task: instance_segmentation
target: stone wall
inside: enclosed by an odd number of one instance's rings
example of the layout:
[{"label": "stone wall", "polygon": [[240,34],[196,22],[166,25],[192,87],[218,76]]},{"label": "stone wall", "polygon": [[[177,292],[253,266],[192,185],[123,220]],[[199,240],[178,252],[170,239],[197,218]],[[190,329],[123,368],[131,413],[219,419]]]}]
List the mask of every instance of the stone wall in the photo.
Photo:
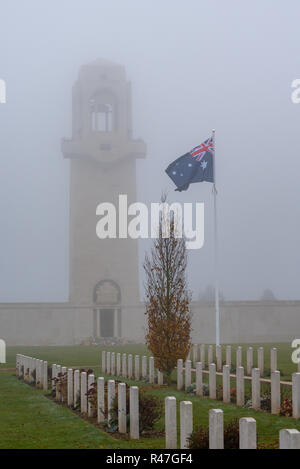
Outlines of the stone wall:
[{"label": "stone wall", "polygon": [[[93,306],[77,306],[66,303],[15,303],[5,304],[1,303],[0,308],[0,338],[4,339],[8,345],[68,345],[77,344],[93,335]],[[221,323],[221,343],[280,342],[289,342],[296,338],[300,337],[300,301],[278,301],[276,302],[227,302],[220,305]],[[215,312],[213,304],[193,302],[192,306],[193,318],[193,330],[192,337],[194,342],[203,343],[215,343]],[[144,305],[122,305],[122,336],[142,342],[145,332],[145,324]]]}]

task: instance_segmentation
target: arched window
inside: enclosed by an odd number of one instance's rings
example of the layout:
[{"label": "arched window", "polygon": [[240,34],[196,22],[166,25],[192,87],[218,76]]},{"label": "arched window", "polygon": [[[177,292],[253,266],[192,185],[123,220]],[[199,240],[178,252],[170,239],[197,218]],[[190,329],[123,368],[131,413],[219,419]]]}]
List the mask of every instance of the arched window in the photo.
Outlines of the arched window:
[{"label": "arched window", "polygon": [[93,132],[111,132],[115,129],[116,125],[116,121],[115,117],[116,111],[115,101],[113,95],[107,92],[98,93],[90,99],[91,121],[91,128]]}]

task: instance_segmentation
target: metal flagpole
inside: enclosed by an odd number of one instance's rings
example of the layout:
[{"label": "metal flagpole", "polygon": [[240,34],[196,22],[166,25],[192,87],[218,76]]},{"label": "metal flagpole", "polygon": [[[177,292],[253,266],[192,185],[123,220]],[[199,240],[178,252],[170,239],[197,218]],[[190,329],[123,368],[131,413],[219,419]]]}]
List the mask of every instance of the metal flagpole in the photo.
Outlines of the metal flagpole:
[{"label": "metal flagpole", "polygon": [[219,293],[218,270],[218,242],[217,219],[217,200],[216,177],[216,169],[215,146],[215,128],[212,131],[213,155],[213,171],[214,181],[213,186],[214,208],[214,256],[215,266],[214,264],[215,272],[215,301],[216,323],[216,345],[220,345],[220,323],[219,300]]}]

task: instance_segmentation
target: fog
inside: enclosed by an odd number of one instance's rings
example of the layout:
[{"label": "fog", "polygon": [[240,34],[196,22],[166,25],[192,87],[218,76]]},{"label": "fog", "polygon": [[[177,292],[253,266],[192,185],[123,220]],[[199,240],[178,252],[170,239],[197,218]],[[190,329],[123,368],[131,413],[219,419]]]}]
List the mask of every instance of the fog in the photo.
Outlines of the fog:
[{"label": "fog", "polygon": [[[291,81],[300,77],[299,32],[300,5],[298,1],[257,0],[245,2],[234,0],[198,1],[92,0],[10,1],[0,3],[0,77],[6,81],[8,102],[0,105],[0,156],[1,250],[0,301],[67,301],[69,285],[69,161],[63,158],[60,147],[61,138],[71,136],[71,89],[81,65],[101,57],[122,64],[132,85],[134,137],[143,139],[147,145],[147,158],[137,162],[137,200],[147,204],[158,201],[162,191],[167,191],[170,201],[205,202],[205,243],[202,249],[189,252],[188,282],[196,299],[214,280],[211,183],[192,184],[186,192],[179,193],[164,171],[169,163],[210,136],[212,128],[216,128],[216,160],[219,225],[219,284],[226,299],[259,299],[264,289],[270,288],[277,299],[299,299],[299,240],[300,106],[291,102]],[[150,242],[139,241],[141,298],[143,281],[142,260]]]}]

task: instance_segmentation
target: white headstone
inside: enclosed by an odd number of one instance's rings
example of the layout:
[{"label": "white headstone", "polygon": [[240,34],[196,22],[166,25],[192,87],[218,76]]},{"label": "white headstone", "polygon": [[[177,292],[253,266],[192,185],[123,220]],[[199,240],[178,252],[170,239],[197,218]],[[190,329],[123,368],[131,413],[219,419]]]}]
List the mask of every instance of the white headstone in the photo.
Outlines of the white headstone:
[{"label": "white headstone", "polygon": [[43,363],[43,388],[44,390],[48,390],[48,363],[49,362],[45,361]]},{"label": "white headstone", "polygon": [[81,393],[80,391],[81,399],[81,413],[86,414],[87,412],[87,394],[86,396],[87,390],[87,373],[85,372],[81,372]]},{"label": "white headstone", "polygon": [[264,375],[264,349],[263,347],[259,347],[257,351],[257,356],[258,367],[260,370],[260,376],[263,377]]},{"label": "white headstone", "polygon": [[212,399],[216,399],[216,366],[214,363],[210,363],[209,368],[209,398]]},{"label": "white headstone", "polygon": [[139,355],[135,355],[135,380],[139,381],[140,377],[140,359]]},{"label": "white headstone", "polygon": [[298,419],[300,418],[300,373],[293,373],[292,376],[292,398],[293,414],[293,418]]},{"label": "white headstone", "polygon": [[231,369],[231,347],[232,346],[228,345],[226,347],[226,365],[230,367],[228,368]]},{"label": "white headstone", "polygon": [[244,406],[245,402],[244,393],[244,367],[240,366],[239,366],[236,371],[236,402],[237,406]]},{"label": "white headstone", "polygon": [[139,439],[139,390],[137,386],[131,386],[130,389],[130,438],[133,439]]},{"label": "white headstone", "polygon": [[158,385],[161,386],[163,385],[163,372],[162,372],[159,370],[157,370]]},{"label": "white headstone", "polygon": [[68,371],[68,406],[72,406],[73,404],[73,372],[72,368],[69,368]]},{"label": "white headstone", "polygon": [[128,354],[124,353],[122,355],[122,376],[123,378],[127,378],[127,355]]},{"label": "white headstone", "polygon": [[80,402],[80,372],[79,370],[75,370],[74,373],[74,395],[73,397],[74,401],[74,405],[76,408],[79,404]]},{"label": "white headstone", "polygon": [[224,449],[224,432],[223,415],[223,411],[220,409],[210,409],[209,414],[209,449]]},{"label": "white headstone", "polygon": [[196,365],[196,395],[201,396],[203,396],[203,383],[202,368],[202,364],[201,362],[197,362]]},{"label": "white headstone", "polygon": [[208,345],[208,368],[210,364],[213,363],[214,359],[213,361],[213,347],[212,345]]},{"label": "white headstone", "polygon": [[103,377],[98,377],[97,382],[97,419],[98,423],[104,422],[105,418],[105,381]]},{"label": "white headstone", "polygon": [[198,344],[193,344],[193,366],[195,367],[198,360]]},{"label": "white headstone", "polygon": [[[65,366],[61,368],[62,378],[62,384],[64,389],[64,391],[67,386],[67,369]],[[63,402],[67,401],[67,391],[65,395],[63,394],[65,393],[61,393],[61,401]]]},{"label": "white headstone", "polygon": [[255,411],[256,410],[260,409],[260,370],[257,368],[252,368],[252,407]]},{"label": "white headstone", "polygon": [[150,384],[154,384],[155,383],[155,379],[154,362],[154,357],[149,357],[149,382]]},{"label": "white headstone", "polygon": [[117,353],[117,367],[116,374],[117,376],[121,376],[121,354],[119,353]]},{"label": "white headstone", "polygon": [[189,447],[189,440],[188,440],[190,436],[193,431],[193,413],[192,402],[188,401],[181,401],[180,404],[180,447],[181,449],[185,449]]},{"label": "white headstone", "polygon": [[272,348],[270,354],[271,352],[271,357],[270,361],[271,365],[271,372],[276,371],[277,369],[277,350],[276,348]]},{"label": "white headstone", "polygon": [[108,422],[111,420],[112,416],[113,400],[114,402],[115,396],[115,381],[113,380],[108,380],[108,394],[107,398],[108,402]]},{"label": "white headstone", "polygon": [[[93,407],[89,399],[88,401],[88,416],[90,417],[94,417],[96,412],[96,409],[94,408]],[[89,374],[88,377],[88,389],[89,391],[92,389],[93,385],[95,382],[95,378],[94,374]]]},{"label": "white headstone", "polygon": [[221,345],[217,345],[216,348],[216,358],[217,366],[217,370],[219,373],[222,369],[222,349]]},{"label": "white headstone", "polygon": [[102,373],[105,374],[106,372],[106,352],[104,351],[102,351],[102,364],[101,362],[102,368]]},{"label": "white headstone", "polygon": [[238,346],[236,352],[236,368],[241,367],[242,365],[242,347],[240,346]]},{"label": "white headstone", "polygon": [[223,401],[226,403],[230,403],[230,369],[229,365],[224,365],[223,368]]},{"label": "white headstone", "polygon": [[247,350],[247,375],[250,376],[251,376],[253,365],[253,348],[251,347],[250,346]]},{"label": "white headstone", "polygon": [[142,358],[142,377],[144,380],[147,376],[147,358],[148,357],[144,356]]},{"label": "white headstone", "polygon": [[279,435],[280,449],[300,449],[300,432],[296,429],[284,429],[280,430]]},{"label": "white headstone", "polygon": [[177,449],[177,419],[176,402],[176,398],[172,396],[173,397],[165,397],[165,427],[166,449]]},{"label": "white headstone", "polygon": [[126,433],[127,431],[127,423],[126,414],[127,416],[126,407],[126,384],[124,383],[119,383],[118,386],[118,431],[121,433]]},{"label": "white headstone", "polygon": [[280,394],[280,373],[279,371],[275,371],[271,373],[271,413],[273,414],[277,414],[280,408],[281,403]]},{"label": "white headstone", "polygon": [[56,387],[55,383],[55,379],[53,378],[56,378],[57,371],[56,369],[57,365],[56,364],[52,364],[52,372],[51,376],[52,380],[51,379],[52,383],[52,390],[54,391]]},{"label": "white headstone", "polygon": [[132,354],[129,354],[128,357],[128,378],[131,379],[133,378],[133,367],[132,358]]},{"label": "white headstone", "polygon": [[185,389],[186,391],[191,384],[191,360],[186,360],[185,365]]},{"label": "white headstone", "polygon": [[111,355],[111,375],[114,376],[115,376],[115,352],[112,352]]},{"label": "white headstone", "polygon": [[111,352],[107,352],[106,355],[106,371],[107,375],[110,375],[111,373]]},{"label": "white headstone", "polygon": [[201,344],[200,351],[200,360],[202,364],[203,369],[205,369],[206,365],[205,350],[205,344]]},{"label": "white headstone", "polygon": [[255,419],[251,418],[241,418],[239,421],[239,448],[242,449],[256,449],[257,447],[256,423]]},{"label": "white headstone", "polygon": [[[59,380],[61,380],[61,365],[56,365],[56,378]],[[61,393],[57,384],[56,386],[56,399],[57,401],[61,401]],[[36,364],[36,370],[38,367],[37,362]]]},{"label": "white headstone", "polygon": [[178,390],[182,390],[183,386],[183,361],[182,359],[178,359],[177,362],[177,388]]}]

